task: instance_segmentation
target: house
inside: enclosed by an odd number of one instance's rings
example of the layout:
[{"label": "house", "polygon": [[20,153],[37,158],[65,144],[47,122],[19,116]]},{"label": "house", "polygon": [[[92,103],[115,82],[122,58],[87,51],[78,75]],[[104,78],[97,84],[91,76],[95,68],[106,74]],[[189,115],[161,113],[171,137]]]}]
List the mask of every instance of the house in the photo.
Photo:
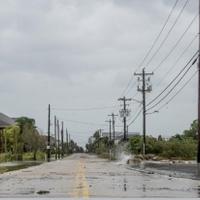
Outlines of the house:
[{"label": "house", "polygon": [[9,126],[11,126],[11,125],[15,124],[15,120],[14,120],[6,115],[2,113],[0,113],[0,130],[2,130]]}]

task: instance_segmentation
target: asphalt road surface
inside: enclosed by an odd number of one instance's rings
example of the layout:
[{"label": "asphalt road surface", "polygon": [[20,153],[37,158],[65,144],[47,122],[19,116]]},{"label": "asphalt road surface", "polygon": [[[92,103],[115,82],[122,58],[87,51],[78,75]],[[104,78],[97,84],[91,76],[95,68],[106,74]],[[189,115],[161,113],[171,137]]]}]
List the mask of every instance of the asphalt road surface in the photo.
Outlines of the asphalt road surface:
[{"label": "asphalt road surface", "polygon": [[86,198],[105,197],[109,198],[120,197],[122,198],[127,197],[172,197],[200,197],[200,185],[199,181],[195,180],[180,178],[175,178],[164,175],[143,173],[129,168],[126,165],[119,162],[111,162],[107,160],[98,158],[94,155],[80,154],[75,154],[65,159],[51,162],[21,170],[5,173],[0,175],[0,197],[64,197],[75,198],[82,197]]}]

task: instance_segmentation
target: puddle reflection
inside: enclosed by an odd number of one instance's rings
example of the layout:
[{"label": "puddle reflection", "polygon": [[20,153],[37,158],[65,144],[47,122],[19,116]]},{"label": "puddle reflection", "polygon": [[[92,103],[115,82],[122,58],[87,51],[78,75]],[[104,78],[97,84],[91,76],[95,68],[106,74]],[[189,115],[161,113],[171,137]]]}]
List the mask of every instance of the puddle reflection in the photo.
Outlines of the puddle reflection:
[{"label": "puddle reflection", "polygon": [[124,183],[123,187],[124,191],[127,191],[127,182],[125,177],[124,179]]}]

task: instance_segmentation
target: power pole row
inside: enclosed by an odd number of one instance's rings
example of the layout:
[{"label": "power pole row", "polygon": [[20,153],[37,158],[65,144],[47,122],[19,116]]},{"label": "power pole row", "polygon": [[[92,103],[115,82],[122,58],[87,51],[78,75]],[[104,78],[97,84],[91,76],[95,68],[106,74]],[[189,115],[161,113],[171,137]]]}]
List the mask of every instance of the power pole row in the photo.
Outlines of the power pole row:
[{"label": "power pole row", "polygon": [[115,117],[119,115],[112,113],[111,115],[107,115],[113,118],[111,119],[112,127],[112,131],[113,135],[112,133],[113,137],[114,138],[112,138],[114,142],[115,140],[115,135],[116,137],[115,132]]},{"label": "power pole row", "polygon": [[[68,134],[67,128],[66,131],[66,150],[65,152],[64,145],[64,122],[61,122],[61,131],[60,128],[60,123],[58,119],[54,115],[54,129],[55,147],[55,159],[58,160],[56,159],[64,158],[64,153],[66,152],[67,154],[69,150],[70,134]],[[48,128],[47,145],[47,161],[50,162],[51,156],[51,133],[50,135],[51,129],[51,107],[49,103],[48,108]],[[61,142],[60,140],[61,137]]]}]

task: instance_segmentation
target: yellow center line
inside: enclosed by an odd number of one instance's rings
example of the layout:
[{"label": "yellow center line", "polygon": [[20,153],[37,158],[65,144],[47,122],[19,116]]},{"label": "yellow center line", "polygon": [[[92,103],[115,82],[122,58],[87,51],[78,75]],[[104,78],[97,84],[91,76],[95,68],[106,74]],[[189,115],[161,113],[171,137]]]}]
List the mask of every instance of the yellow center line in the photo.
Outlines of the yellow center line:
[{"label": "yellow center line", "polygon": [[85,172],[85,168],[84,161],[82,160],[80,160],[78,164],[78,167],[76,172],[75,183],[73,193],[73,197],[78,198],[78,197],[89,198],[89,187],[86,179]]}]

